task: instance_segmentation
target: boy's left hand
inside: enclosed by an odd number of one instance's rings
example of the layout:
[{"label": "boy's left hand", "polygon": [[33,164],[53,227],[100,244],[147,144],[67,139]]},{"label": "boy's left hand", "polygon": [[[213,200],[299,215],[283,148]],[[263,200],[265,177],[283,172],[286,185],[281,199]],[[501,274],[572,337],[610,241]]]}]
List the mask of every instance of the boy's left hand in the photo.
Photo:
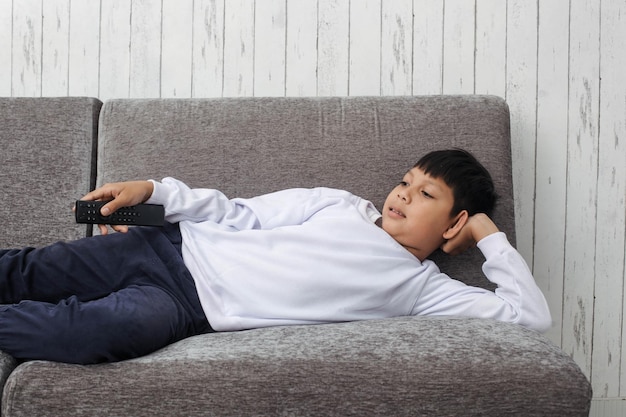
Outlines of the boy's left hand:
[{"label": "boy's left hand", "polygon": [[482,239],[491,234],[499,232],[499,230],[493,221],[485,214],[479,213],[470,217],[462,229],[452,238],[446,241],[441,247],[444,252],[453,255],[457,255],[474,246]]}]

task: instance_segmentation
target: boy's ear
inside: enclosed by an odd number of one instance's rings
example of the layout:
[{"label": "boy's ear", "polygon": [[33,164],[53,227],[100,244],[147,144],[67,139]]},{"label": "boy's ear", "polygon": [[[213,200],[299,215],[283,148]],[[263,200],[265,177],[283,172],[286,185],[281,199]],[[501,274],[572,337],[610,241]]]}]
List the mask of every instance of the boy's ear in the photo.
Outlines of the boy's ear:
[{"label": "boy's ear", "polygon": [[444,232],[443,237],[444,239],[449,240],[456,236],[463,228],[469,219],[469,215],[467,210],[463,210],[457,214],[454,218],[452,225]]}]

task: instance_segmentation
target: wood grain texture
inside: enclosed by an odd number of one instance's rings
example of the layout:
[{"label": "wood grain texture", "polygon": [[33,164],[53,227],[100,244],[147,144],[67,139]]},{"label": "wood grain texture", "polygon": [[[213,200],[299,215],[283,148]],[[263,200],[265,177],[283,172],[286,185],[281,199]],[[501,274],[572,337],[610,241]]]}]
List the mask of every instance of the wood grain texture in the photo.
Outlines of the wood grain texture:
[{"label": "wood grain texture", "polygon": [[349,95],[356,96],[380,95],[381,75],[381,0],[365,0],[350,3],[349,29],[349,80],[348,91]]},{"label": "wood grain texture", "polygon": [[626,201],[626,88],[623,83],[626,60],[626,19],[624,1],[607,0],[602,2],[600,28],[601,51],[599,64],[600,90],[598,148],[597,203],[594,308],[592,366],[592,385],[596,397],[608,398],[626,395],[626,359],[624,323],[625,255]]},{"label": "wood grain texture", "polygon": [[5,2],[0,2],[0,96],[4,96],[7,97],[12,95],[12,47],[13,41],[12,37],[13,29],[13,8],[12,2],[3,1]]},{"label": "wood grain texture", "polygon": [[127,98],[130,94],[130,56],[131,34],[131,2],[124,0],[107,0],[107,6],[101,9],[100,33],[101,35],[100,50],[99,87],[101,100],[106,100],[110,98]]},{"label": "wood grain texture", "polygon": [[70,0],[59,0],[54,2],[42,2],[42,21],[42,65],[41,69],[42,91],[42,96],[47,96],[52,97],[69,95],[69,89],[68,84],[69,78],[68,74],[69,68],[70,12]]},{"label": "wood grain texture", "polygon": [[192,67],[192,97],[218,97],[223,95],[224,63],[224,0],[194,0],[193,22]]},{"label": "wood grain texture", "polygon": [[100,23],[100,0],[83,0],[81,1],[73,1],[70,6],[69,65],[68,88],[70,96],[99,96]]},{"label": "wood grain texture", "polygon": [[[167,98],[190,97],[192,86],[192,60],[193,48],[189,47],[193,42],[193,25],[189,23],[193,21],[193,0],[162,0],[162,27],[161,82],[161,97]],[[181,48],[181,44],[188,46]]]},{"label": "wood grain texture", "polygon": [[262,2],[261,7],[255,7],[254,64],[254,95],[264,97],[285,96],[285,74],[286,70],[285,63],[286,39],[286,2],[282,0],[270,0]]},{"label": "wood grain texture", "polygon": [[412,95],[412,55],[413,5],[411,0],[398,0],[396,1],[382,1],[381,29],[381,95]]},{"label": "wood grain texture", "polygon": [[255,3],[247,0],[225,1],[224,26],[224,76],[223,95],[235,97],[253,95],[254,87],[254,18]]},{"label": "wood grain texture", "polygon": [[41,72],[42,68],[41,57],[42,35],[42,7],[41,0],[26,0],[18,2],[13,2],[12,14],[11,65],[11,96],[41,96]]},{"label": "wood grain texture", "polygon": [[570,28],[579,28],[570,32],[570,37],[568,122],[569,128],[567,151],[568,155],[566,211],[565,215],[566,227],[563,331],[562,346],[565,351],[573,356],[587,376],[591,375],[592,344],[594,305],[594,281],[596,249],[598,146],[599,96],[599,3],[587,0],[571,3]]},{"label": "wood grain texture", "polygon": [[533,272],[548,301],[555,325],[547,334],[556,344],[561,345],[561,329],[558,323],[562,323],[565,243],[565,224],[563,217],[566,210],[567,147],[568,129],[568,107],[562,104],[567,102],[569,91],[568,73],[569,65],[569,0],[557,0],[549,2],[539,2],[539,11],[537,75],[537,125],[536,148],[534,247],[533,256]]}]

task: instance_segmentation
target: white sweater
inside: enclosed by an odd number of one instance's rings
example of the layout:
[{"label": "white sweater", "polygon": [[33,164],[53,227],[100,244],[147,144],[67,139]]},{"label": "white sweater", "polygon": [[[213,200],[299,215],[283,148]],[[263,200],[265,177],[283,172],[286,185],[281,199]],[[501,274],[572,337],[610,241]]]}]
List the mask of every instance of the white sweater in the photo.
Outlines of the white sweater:
[{"label": "white sweater", "polygon": [[229,199],[216,189],[192,189],[174,178],[166,178],[161,182],[154,181],[154,191],[147,203],[164,204],[167,222],[180,223],[183,259],[194,279],[201,303],[211,326],[219,332],[280,325],[337,322],[410,315],[447,315],[490,318],[519,324],[540,331],[545,331],[552,323],[545,299],[521,256],[509,243],[503,233],[496,233],[480,241],[478,246],[486,258],[483,269],[488,279],[498,285],[495,292],[468,286],[443,274],[431,260],[421,262],[374,223],[381,215],[371,203],[345,191],[325,188],[285,190],[249,199]]}]

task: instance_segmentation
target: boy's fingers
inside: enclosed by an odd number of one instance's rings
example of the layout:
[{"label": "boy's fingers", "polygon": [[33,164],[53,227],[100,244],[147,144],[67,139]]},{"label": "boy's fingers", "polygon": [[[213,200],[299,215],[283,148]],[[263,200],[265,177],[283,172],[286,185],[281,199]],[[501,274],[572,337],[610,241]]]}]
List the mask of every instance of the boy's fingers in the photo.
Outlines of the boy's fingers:
[{"label": "boy's fingers", "polygon": [[464,242],[458,242],[453,239],[445,242],[441,245],[440,249],[444,252],[450,255],[456,255],[460,254],[464,252],[468,249],[474,245],[468,242],[462,243]]},{"label": "boy's fingers", "polygon": [[114,193],[110,190],[108,190],[103,188],[100,188],[93,190],[82,197],[81,200],[92,201],[94,201],[110,199],[114,198]]},{"label": "boy's fingers", "polygon": [[152,184],[147,181],[130,181],[132,182],[114,183],[106,184],[86,194],[80,200],[95,201],[106,201],[106,204],[100,209],[100,213],[104,216],[109,216],[120,208],[127,206],[132,206],[140,203],[146,200],[152,194]]},{"label": "boy's fingers", "polygon": [[450,252],[452,248],[451,247],[450,241],[447,241],[443,243],[440,248],[444,253],[451,254]]},{"label": "boy's fingers", "polygon": [[122,207],[131,206],[136,204],[128,193],[121,192],[117,195],[115,197],[101,208],[101,214],[104,216],[108,216],[110,215]]}]

